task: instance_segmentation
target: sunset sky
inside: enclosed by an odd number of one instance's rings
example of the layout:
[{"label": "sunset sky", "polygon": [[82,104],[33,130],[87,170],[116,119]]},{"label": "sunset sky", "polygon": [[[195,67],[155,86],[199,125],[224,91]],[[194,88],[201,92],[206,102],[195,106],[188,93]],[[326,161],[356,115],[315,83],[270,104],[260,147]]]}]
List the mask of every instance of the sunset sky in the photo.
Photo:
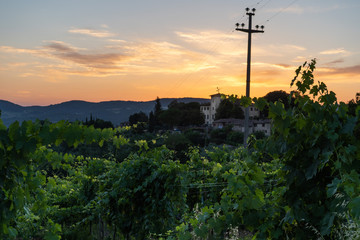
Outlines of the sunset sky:
[{"label": "sunset sky", "polygon": [[317,59],[316,80],[324,81],[337,95],[339,100],[347,102],[355,97],[356,92],[360,92],[360,0],[167,0],[32,0],[0,0],[0,98],[25,106],[54,104],[71,100],[99,101],[122,100],[149,101],[156,98],[181,97],[200,97],[207,98],[219,88],[221,93],[245,95],[247,39],[246,33],[234,31],[236,22],[247,24],[246,7],[257,8],[253,24],[265,25],[265,33],[253,34],[251,89],[251,97],[260,97],[271,91],[278,90],[290,91],[289,85],[296,68],[306,60]]}]

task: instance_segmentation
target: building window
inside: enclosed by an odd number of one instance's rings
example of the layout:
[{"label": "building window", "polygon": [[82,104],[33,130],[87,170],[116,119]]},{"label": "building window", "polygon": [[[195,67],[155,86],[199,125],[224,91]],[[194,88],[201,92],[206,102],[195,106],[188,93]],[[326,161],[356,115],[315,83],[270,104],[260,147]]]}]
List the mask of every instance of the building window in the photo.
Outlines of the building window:
[{"label": "building window", "polygon": [[262,127],[265,127],[265,123],[264,124],[263,122]]},{"label": "building window", "polygon": [[206,115],[206,118],[209,119],[209,115]]},{"label": "building window", "polygon": [[215,119],[215,115],[212,115],[212,119]]}]

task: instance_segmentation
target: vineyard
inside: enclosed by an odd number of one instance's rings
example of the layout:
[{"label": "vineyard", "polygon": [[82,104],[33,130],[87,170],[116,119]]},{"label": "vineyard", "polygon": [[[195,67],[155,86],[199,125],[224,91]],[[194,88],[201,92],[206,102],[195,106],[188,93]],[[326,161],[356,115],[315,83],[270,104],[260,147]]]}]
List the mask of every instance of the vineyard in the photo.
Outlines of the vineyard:
[{"label": "vineyard", "polygon": [[360,108],[351,113],[347,104],[337,102],[335,93],[329,91],[324,83],[314,81],[315,59],[299,67],[291,84],[296,89],[291,94],[294,104],[286,110],[282,102],[269,103],[262,99],[252,99],[258,109],[267,108],[273,124],[271,137],[259,140],[252,136],[248,140],[248,148],[229,146],[190,147],[182,155],[166,147],[166,136],[138,133],[136,125],[132,127],[100,129],[78,123],[37,121],[16,122],[7,127],[0,121],[0,212],[0,239],[113,239],[318,239],[360,239],[360,130],[359,118]]}]

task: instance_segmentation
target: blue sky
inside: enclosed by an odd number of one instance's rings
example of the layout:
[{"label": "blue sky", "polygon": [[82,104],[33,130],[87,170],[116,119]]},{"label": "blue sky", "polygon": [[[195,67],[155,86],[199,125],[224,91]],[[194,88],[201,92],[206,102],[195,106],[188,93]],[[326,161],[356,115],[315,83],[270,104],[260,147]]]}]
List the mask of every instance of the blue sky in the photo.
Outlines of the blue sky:
[{"label": "blue sky", "polygon": [[289,85],[297,66],[313,58],[318,59],[316,78],[326,83],[330,89],[336,92],[340,100],[347,101],[353,98],[360,89],[360,50],[359,43],[360,2],[355,0],[260,0],[256,1],[210,0],[135,0],[131,1],[117,0],[79,0],[73,1],[35,0],[31,1],[19,0],[8,1],[0,0],[0,98],[24,105],[46,105],[76,99],[89,101],[130,100],[144,101],[168,97],[206,97],[216,92],[217,87],[225,94],[245,94],[247,35],[234,29],[236,22],[247,23],[246,7],[257,8],[254,24],[265,25],[265,33],[253,35],[251,97],[260,97],[273,90],[290,90]]}]

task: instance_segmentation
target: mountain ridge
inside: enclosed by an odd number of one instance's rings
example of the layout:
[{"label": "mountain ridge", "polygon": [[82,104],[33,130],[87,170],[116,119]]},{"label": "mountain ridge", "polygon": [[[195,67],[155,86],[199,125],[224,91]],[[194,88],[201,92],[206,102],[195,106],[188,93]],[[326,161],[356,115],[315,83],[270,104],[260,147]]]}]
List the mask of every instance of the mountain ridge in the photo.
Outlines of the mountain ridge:
[{"label": "mountain ridge", "polygon": [[[31,120],[33,121],[37,119],[44,120],[46,119],[52,122],[56,122],[61,120],[74,121],[78,120],[83,121],[91,115],[95,118],[97,118],[112,122],[116,126],[120,125],[120,123],[128,121],[130,115],[141,111],[147,114],[154,109],[155,104],[155,100],[149,101],[128,101],[116,100],[96,102],[91,102],[80,100],[72,100],[56,104],[53,104],[45,106],[22,106],[9,101],[0,99],[0,104],[1,118],[4,124],[7,126],[16,121],[21,122],[27,120]],[[174,100],[187,103],[191,102],[208,103],[211,99],[199,98],[164,98],[159,100],[164,110]]]}]

